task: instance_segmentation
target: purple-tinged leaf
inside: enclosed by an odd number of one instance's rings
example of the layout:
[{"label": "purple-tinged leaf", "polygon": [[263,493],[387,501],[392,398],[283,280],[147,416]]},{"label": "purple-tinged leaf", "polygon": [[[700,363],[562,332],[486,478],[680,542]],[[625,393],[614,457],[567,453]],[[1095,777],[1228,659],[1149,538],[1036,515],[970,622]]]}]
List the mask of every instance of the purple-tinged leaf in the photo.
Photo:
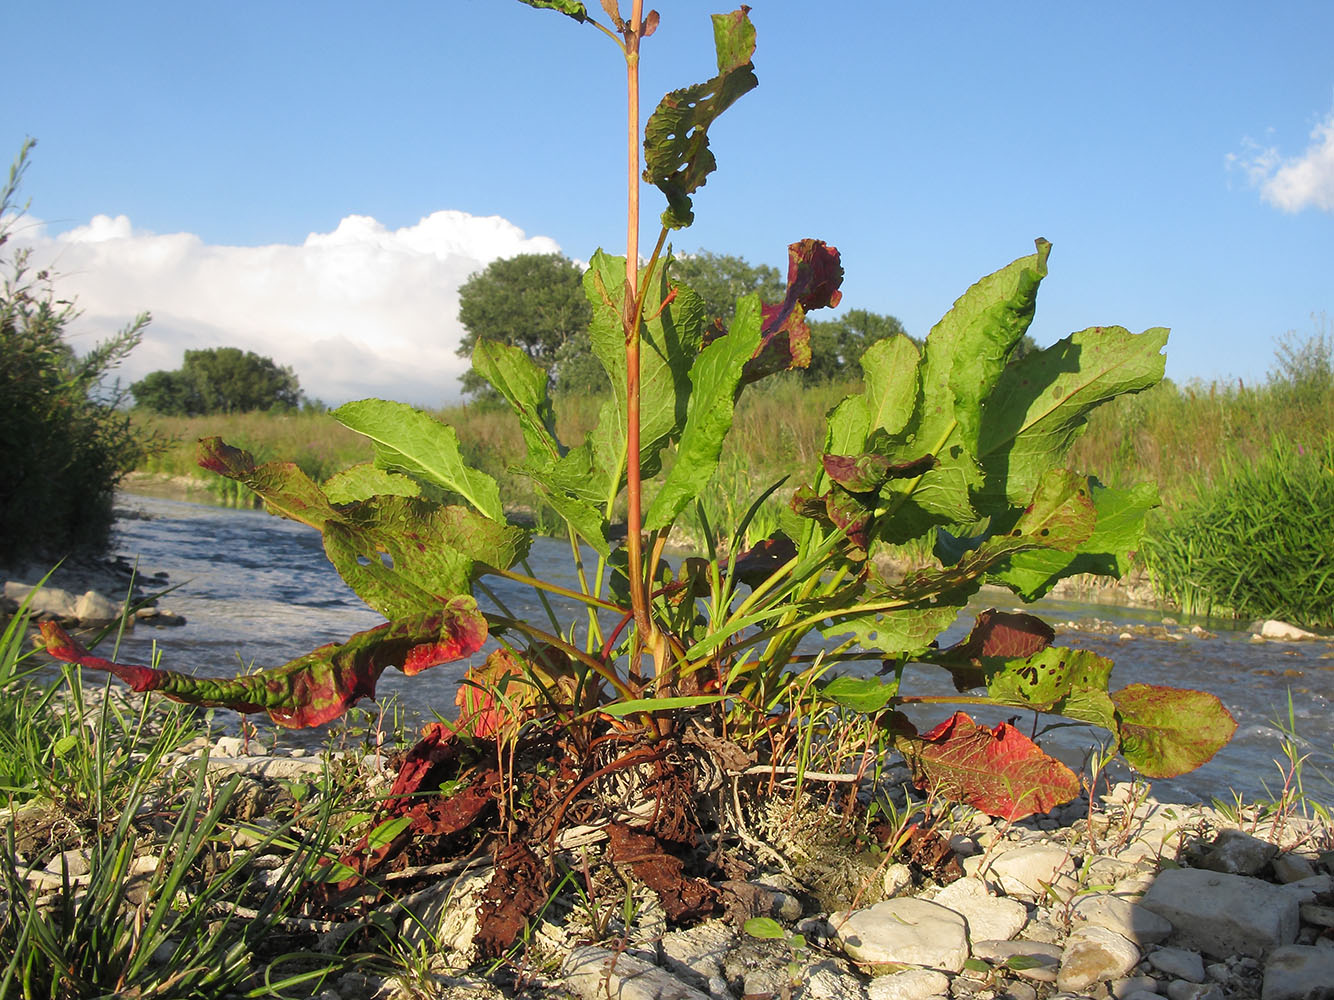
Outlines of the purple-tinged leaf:
[{"label": "purple-tinged leaf", "polygon": [[764,581],[778,569],[797,556],[797,550],[793,540],[781,531],[761,541],[756,545],[738,554],[733,567],[734,576],[741,582],[753,588]]},{"label": "purple-tinged leaf", "polygon": [[1001,612],[993,608],[984,611],[977,616],[974,627],[967,638],[941,651],[934,659],[938,662],[949,660],[969,661],[984,657],[1021,658],[1029,657],[1051,645],[1055,637],[1054,630],[1039,618],[1025,613]]},{"label": "purple-tinged leaf", "polygon": [[411,675],[440,664],[459,660],[477,651],[488,637],[487,625],[472,597],[459,596],[428,613],[392,622],[353,635],[346,643],[325,645],[282,666],[234,678],[208,678],[140,665],[119,663],[93,655],[52,621],[40,625],[47,652],[58,660],[109,672],[130,684],[135,691],[156,691],[174,700],[197,705],[232,708],[243,713],[265,711],[278,725],[290,728],[316,726],[335,719],[361,698],[373,698],[379,676],[392,665]]},{"label": "purple-tinged leaf", "polygon": [[1110,694],[1120,717],[1121,752],[1129,764],[1148,778],[1170,778],[1191,771],[1205,763],[1230,740],[1236,728],[1236,720],[1214,695],[1205,692],[1144,684],[1134,684]]},{"label": "purple-tinged leaf", "polygon": [[897,463],[881,455],[869,453],[857,455],[821,455],[822,463],[826,472],[833,481],[854,493],[876,492],[888,479],[917,477],[935,466],[938,462],[933,455],[925,455],[918,459]]},{"label": "purple-tinged leaf", "polygon": [[742,382],[748,384],[780,371],[808,367],[810,360],[810,332],[804,318],[808,310],[836,306],[841,298],[840,286],[844,274],[837,249],[815,239],[805,239],[789,245],[789,267],[787,291],[783,303],[764,306],[761,343],[744,371]]},{"label": "purple-tinged leaf", "polygon": [[1004,722],[992,729],[979,726],[966,714],[958,711],[951,718],[920,737],[910,732],[897,735],[896,744],[909,764],[917,787],[977,808],[988,815],[1011,821],[1048,810],[1075,798],[1081,792],[1078,778],[1068,767],[1048,755],[1014,727]]}]

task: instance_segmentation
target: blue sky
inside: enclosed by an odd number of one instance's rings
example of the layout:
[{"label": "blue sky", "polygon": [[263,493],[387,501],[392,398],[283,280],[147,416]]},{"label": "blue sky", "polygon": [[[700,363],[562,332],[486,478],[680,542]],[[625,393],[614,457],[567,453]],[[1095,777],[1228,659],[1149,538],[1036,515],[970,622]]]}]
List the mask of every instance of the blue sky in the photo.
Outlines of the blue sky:
[{"label": "blue sky", "polygon": [[[178,366],[183,348],[237,344],[293,365],[307,390],[330,401],[377,393],[433,405],[456,396],[457,284],[498,255],[558,249],[578,259],[623,245],[623,65],[613,44],[593,29],[510,0],[448,0],[442,3],[79,3],[49,0],[6,11],[10,97],[0,107],[0,137],[12,157],[25,135],[39,140],[23,192],[32,210],[20,232],[86,311],[77,333],[90,341],[148,309],[155,323],[125,375]],[[787,243],[812,235],[840,248],[847,274],[843,305],[893,314],[922,336],[969,283],[1050,239],[1055,246],[1032,333],[1042,345],[1087,325],[1170,326],[1168,374],[1176,379],[1264,378],[1277,336],[1315,332],[1334,300],[1334,3],[1303,3],[941,4],[752,2],[759,82],[710,131],[720,168],[695,198],[697,224],[673,237],[678,250],[710,249],[785,268]],[[715,71],[708,13],[726,8],[687,0],[658,0],[663,23],[643,49],[644,116],[665,91],[705,79]],[[644,240],[651,245],[661,197],[646,188]]]}]

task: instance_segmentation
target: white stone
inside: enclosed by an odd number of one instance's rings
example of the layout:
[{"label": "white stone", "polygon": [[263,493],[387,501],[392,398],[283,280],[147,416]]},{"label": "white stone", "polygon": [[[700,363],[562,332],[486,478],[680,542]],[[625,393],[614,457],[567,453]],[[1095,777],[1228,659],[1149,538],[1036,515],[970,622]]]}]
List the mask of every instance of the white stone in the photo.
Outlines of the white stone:
[{"label": "white stone", "polygon": [[938,995],[947,995],[949,988],[949,980],[942,972],[926,969],[913,969],[890,975],[878,977],[872,980],[867,987],[868,1000],[921,1000]]},{"label": "white stone", "polygon": [[1320,635],[1303,629],[1286,622],[1271,619],[1264,622],[1261,626],[1259,634],[1264,638],[1281,641],[1295,641],[1314,640],[1322,638]]},{"label": "white stone", "polygon": [[972,948],[974,957],[996,964],[1002,964],[1016,958],[1024,960],[1022,965],[1007,970],[1014,975],[1040,982],[1055,982],[1062,951],[1058,945],[1036,941],[1017,940],[1013,941],[975,941]]},{"label": "white stone", "polygon": [[1243,875],[1256,875],[1278,855],[1278,848],[1273,844],[1236,829],[1229,829],[1220,833],[1203,857],[1199,867],[1225,873]]},{"label": "white stone", "polygon": [[991,896],[980,879],[966,878],[957,880],[941,889],[933,901],[962,915],[967,922],[969,940],[1008,940],[1018,934],[1027,921],[1027,908],[1016,900]]},{"label": "white stone", "polygon": [[1080,898],[1072,907],[1072,918],[1077,921],[1105,927],[1141,946],[1158,943],[1167,939],[1172,933],[1172,924],[1163,917],[1119,895],[1100,893]]},{"label": "white stone", "polygon": [[1265,966],[1261,1000],[1334,1000],[1334,950],[1309,946],[1291,945],[1274,950]]},{"label": "white stone", "polygon": [[1067,939],[1062,953],[1057,985],[1060,990],[1079,991],[1095,982],[1112,980],[1126,976],[1140,960],[1140,952],[1136,946],[1115,932],[1093,925],[1085,925],[1072,932]]},{"label": "white stone", "polygon": [[1140,975],[1116,980],[1109,983],[1110,994],[1118,1000],[1129,1000],[1131,996],[1147,994],[1156,996],[1158,983],[1153,977]]},{"label": "white stone", "polygon": [[662,936],[661,947],[665,968],[689,982],[706,982],[715,977],[722,977],[725,957],[737,947],[737,934],[722,921],[709,921],[690,928],[670,932]]},{"label": "white stone", "polygon": [[1140,904],[1170,921],[1174,928],[1174,938],[1178,943],[1218,958],[1229,958],[1236,953],[1260,958],[1277,947],[1294,942],[1299,928],[1298,897],[1287,887],[1275,886],[1257,879],[1199,869],[1169,869],[1160,873]]},{"label": "white stone", "polygon": [[829,920],[837,940],[848,957],[859,964],[876,965],[895,963],[924,966],[954,972],[960,971],[969,954],[965,919],[953,911],[934,903],[909,897],[885,900],[866,909],[832,914]]},{"label": "white stone", "polygon": [[1274,874],[1278,881],[1285,884],[1297,882],[1317,875],[1318,873],[1312,860],[1297,854],[1286,852],[1273,859]]},{"label": "white stone", "polygon": [[76,601],[75,596],[63,589],[51,587],[34,588],[33,586],[14,581],[7,581],[4,586],[4,597],[21,604],[27,598],[30,612],[34,615],[48,615],[61,618],[73,618]]},{"label": "white stone", "polygon": [[1179,948],[1164,947],[1156,950],[1148,955],[1148,961],[1153,967],[1166,975],[1200,984],[1205,978],[1204,963],[1199,953]]},{"label": "white stone", "polygon": [[583,1000],[606,1000],[611,997],[621,1000],[708,1000],[708,995],[685,984],[666,971],[635,956],[589,945],[573,949],[563,966],[565,987]]},{"label": "white stone", "polygon": [[76,600],[73,614],[80,622],[93,623],[103,623],[113,621],[120,617],[122,609],[120,605],[113,602],[106,597],[95,591],[89,590]]},{"label": "white stone", "polygon": [[1040,843],[1018,848],[999,854],[984,875],[987,881],[998,886],[1006,895],[1034,900],[1043,898],[1049,885],[1058,881],[1059,875],[1072,873],[1074,868],[1069,851],[1050,844]]},{"label": "white stone", "polygon": [[903,890],[911,888],[913,879],[911,870],[906,864],[895,863],[887,866],[884,871],[883,880],[883,889],[886,897],[894,897],[900,894]]},{"label": "white stone", "polygon": [[1224,994],[1217,983],[1201,984],[1178,979],[1170,982],[1167,987],[1167,995],[1170,1000],[1224,1000]]}]

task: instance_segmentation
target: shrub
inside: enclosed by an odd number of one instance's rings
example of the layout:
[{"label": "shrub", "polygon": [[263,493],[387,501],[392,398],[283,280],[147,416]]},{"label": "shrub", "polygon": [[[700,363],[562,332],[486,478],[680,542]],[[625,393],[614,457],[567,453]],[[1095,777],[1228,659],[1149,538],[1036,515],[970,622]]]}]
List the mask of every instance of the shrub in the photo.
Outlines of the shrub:
[{"label": "shrub", "polygon": [[[78,316],[72,304],[56,297],[47,271],[32,271],[27,250],[17,249],[0,260],[5,275],[0,295],[0,438],[5,443],[0,465],[0,559],[63,556],[74,549],[103,547],[112,522],[112,492],[123,474],[133,468],[144,451],[119,405],[123,395],[103,387],[104,378],[139,342],[149,317],[145,314],[80,358],[64,340],[65,328]],[[0,248],[8,243],[14,216],[10,213],[33,143],[26,141],[0,194]]]}]

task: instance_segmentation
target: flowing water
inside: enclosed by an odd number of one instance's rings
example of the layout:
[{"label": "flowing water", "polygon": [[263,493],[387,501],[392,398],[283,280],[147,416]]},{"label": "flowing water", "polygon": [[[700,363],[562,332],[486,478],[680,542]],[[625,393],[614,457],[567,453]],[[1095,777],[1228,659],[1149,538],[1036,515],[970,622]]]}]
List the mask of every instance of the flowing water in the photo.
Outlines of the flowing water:
[{"label": "flowing water", "polygon": [[[122,495],[116,551],[149,572],[165,571],[178,589],[162,599],[161,606],[187,618],[185,626],[159,629],[141,627],[127,634],[117,658],[133,662],[149,662],[157,643],[164,667],[220,677],[280,664],[324,643],[338,641],[383,621],[356,598],[325,559],[318,532],[262,512],[233,510],[165,499]],[[1301,752],[1312,754],[1304,773],[1309,792],[1322,801],[1334,802],[1334,789],[1319,774],[1326,762],[1334,763],[1334,721],[1328,712],[1334,684],[1334,642],[1254,643],[1248,632],[1204,622],[1217,638],[1194,637],[1185,618],[1169,630],[1178,638],[1119,638],[1125,627],[1161,625],[1161,611],[1045,600],[1031,609],[1057,628],[1059,644],[1092,649],[1114,660],[1113,687],[1139,682],[1203,689],[1219,696],[1240,723],[1234,741],[1198,772],[1153,786],[1157,797],[1196,800],[1218,796],[1230,801],[1234,788],[1249,800],[1281,788],[1282,733],[1276,721],[1287,723],[1290,693]],[[451,717],[457,682],[468,663],[440,666],[411,679],[392,669],[383,674],[378,691],[381,703],[395,706],[410,727],[432,718],[432,710]],[[538,538],[529,558],[534,574],[574,588],[568,543]],[[493,579],[493,590],[514,614],[545,621],[546,613],[526,588]],[[910,666],[903,682],[905,694],[948,694],[953,689],[943,671]],[[1018,608],[1006,593],[989,590],[973,602],[943,641],[950,642],[965,635],[974,616],[986,607]],[[1097,731],[1078,727],[1058,729],[1049,736],[1067,758],[1096,738]],[[912,713],[921,727],[947,717],[949,707],[934,705]],[[317,746],[325,736],[317,730],[281,734],[289,742]],[[980,721],[993,724],[1014,711],[973,712]],[[1099,634],[1097,622],[1113,623],[1112,634]],[[480,664],[490,646],[472,659]]]}]

